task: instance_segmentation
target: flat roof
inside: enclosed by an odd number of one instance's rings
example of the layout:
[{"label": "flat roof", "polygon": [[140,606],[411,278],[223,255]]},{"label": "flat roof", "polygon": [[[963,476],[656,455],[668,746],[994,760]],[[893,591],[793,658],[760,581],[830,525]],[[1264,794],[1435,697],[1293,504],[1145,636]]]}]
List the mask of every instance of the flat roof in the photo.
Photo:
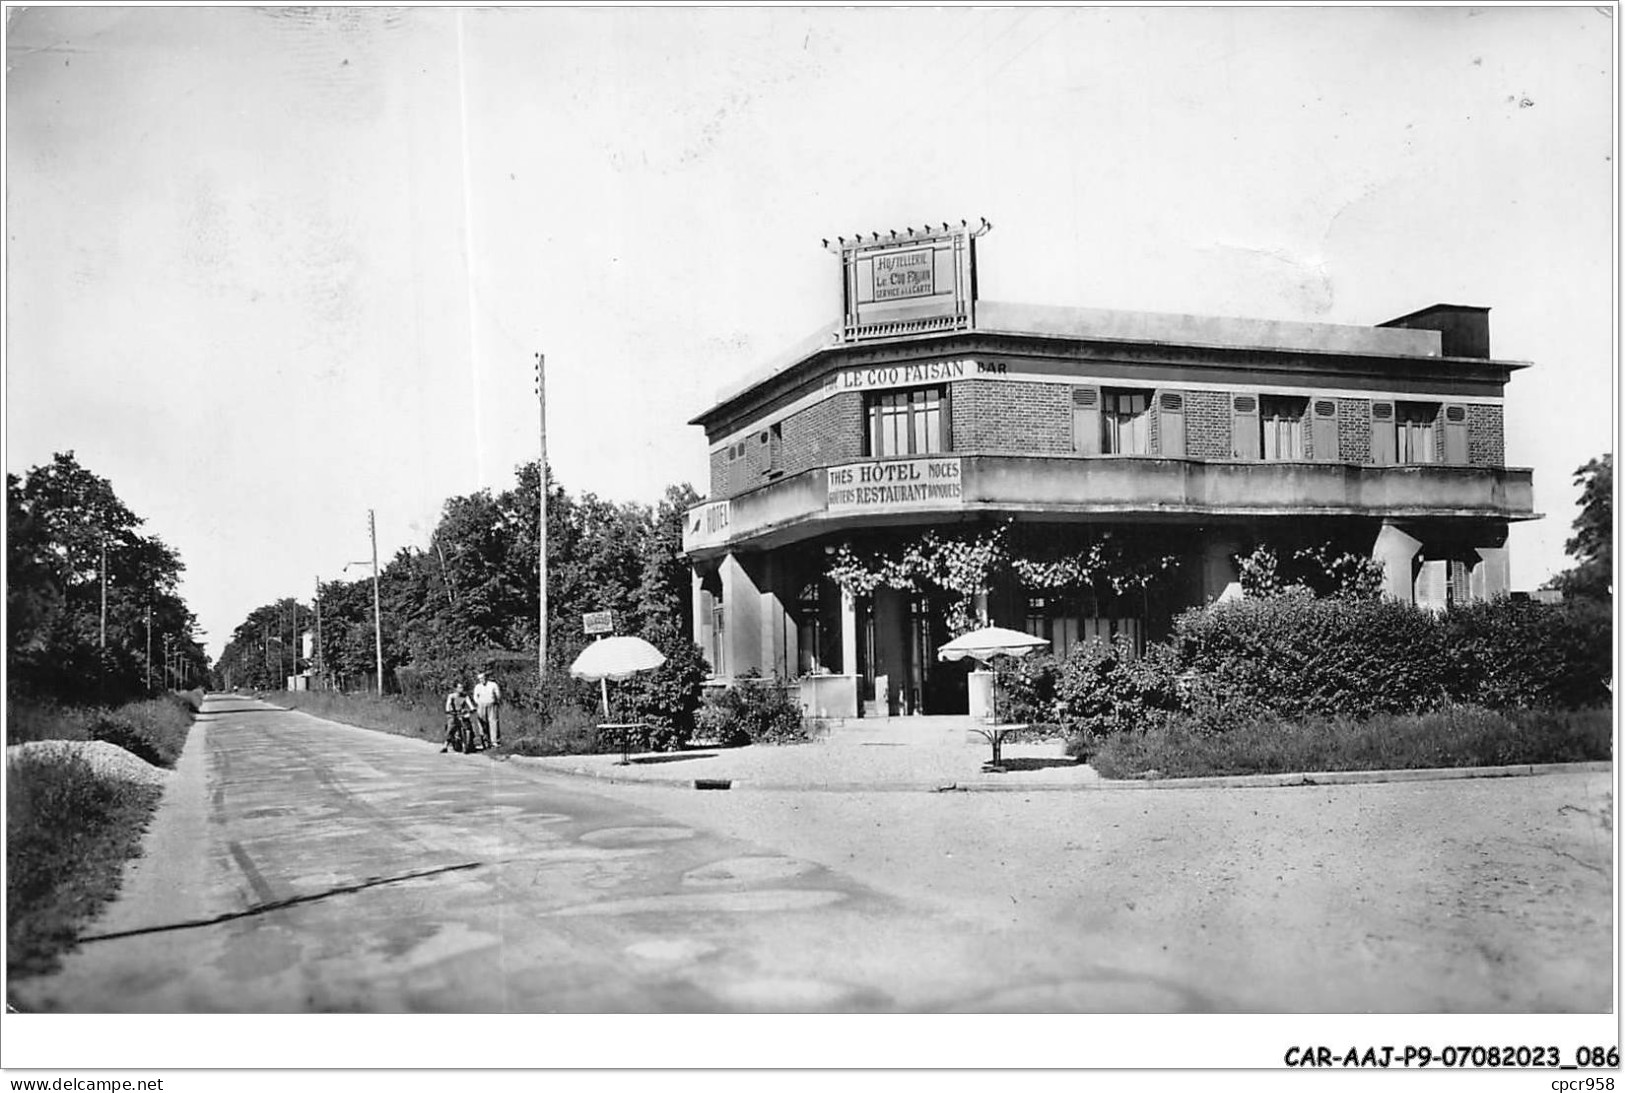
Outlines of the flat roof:
[{"label": "flat roof", "polygon": [[[1405,327],[1322,323],[979,301],[975,306],[973,332],[1085,340],[1122,341],[1145,345],[1261,350],[1428,359],[1444,359],[1440,331]],[[700,425],[711,413],[820,352],[843,346],[841,322],[828,323],[763,366],[718,390],[713,405],[689,422]],[[1400,319],[1458,305],[1433,304]],[[885,344],[879,339],[864,345]]]}]

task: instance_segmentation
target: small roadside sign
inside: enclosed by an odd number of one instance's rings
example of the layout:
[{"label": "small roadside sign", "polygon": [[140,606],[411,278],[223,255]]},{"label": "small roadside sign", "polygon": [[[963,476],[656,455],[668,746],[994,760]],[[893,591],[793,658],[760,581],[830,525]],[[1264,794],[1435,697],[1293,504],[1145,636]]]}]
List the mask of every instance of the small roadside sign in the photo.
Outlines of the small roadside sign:
[{"label": "small roadside sign", "polygon": [[589,635],[614,633],[613,615],[611,611],[586,612],[583,616],[584,632]]}]

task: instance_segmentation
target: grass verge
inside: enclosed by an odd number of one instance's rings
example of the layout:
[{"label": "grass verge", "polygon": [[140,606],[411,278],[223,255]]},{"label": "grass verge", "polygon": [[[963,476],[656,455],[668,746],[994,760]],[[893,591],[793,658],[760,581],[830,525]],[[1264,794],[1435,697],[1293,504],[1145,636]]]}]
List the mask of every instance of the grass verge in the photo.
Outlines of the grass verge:
[{"label": "grass verge", "polygon": [[1075,739],[1068,745],[1068,753],[1084,757],[1105,778],[1183,777],[1324,771],[1473,767],[1611,759],[1612,717],[1610,710],[1493,712],[1471,706],[1411,717],[1380,715],[1361,722],[1343,718],[1255,722],[1223,733],[1203,732],[1182,719],[1094,742]]},{"label": "grass verge", "polygon": [[[398,696],[352,695],[326,691],[272,692],[261,695],[265,701],[352,726],[440,743],[444,740],[445,717],[441,706]],[[600,719],[593,714],[568,706],[546,716],[536,711],[503,705],[500,715],[500,747],[494,753],[539,756],[586,754],[619,750],[617,740],[597,741],[596,726]]]},{"label": "grass verge", "polygon": [[118,891],[124,862],[140,854],[140,841],[161,796],[161,788],[97,775],[85,761],[71,754],[51,757],[21,756],[7,762],[7,969],[12,979],[55,970],[61,954],[73,946],[81,924],[94,916]]},{"label": "grass verge", "polygon": [[[98,774],[86,760],[70,754],[8,756],[6,767],[6,831],[7,969],[13,979],[54,971],[63,953],[73,947],[81,927],[117,894],[126,861],[141,854],[141,840],[162,795],[161,788]],[[7,742],[13,744],[44,740],[107,741],[121,746],[156,766],[173,767],[183,750],[195,711],[201,707],[201,693],[187,692],[129,704],[117,709],[76,708],[20,701],[8,703]]]}]

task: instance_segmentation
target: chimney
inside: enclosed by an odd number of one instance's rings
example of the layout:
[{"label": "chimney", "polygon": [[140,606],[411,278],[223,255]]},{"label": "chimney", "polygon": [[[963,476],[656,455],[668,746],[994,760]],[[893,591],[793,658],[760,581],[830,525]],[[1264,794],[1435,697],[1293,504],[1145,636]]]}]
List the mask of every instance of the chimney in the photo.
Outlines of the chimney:
[{"label": "chimney", "polygon": [[1433,330],[1441,333],[1441,351],[1444,357],[1490,358],[1488,319],[1489,308],[1446,304],[1435,304],[1412,313],[1378,324],[1379,327]]}]

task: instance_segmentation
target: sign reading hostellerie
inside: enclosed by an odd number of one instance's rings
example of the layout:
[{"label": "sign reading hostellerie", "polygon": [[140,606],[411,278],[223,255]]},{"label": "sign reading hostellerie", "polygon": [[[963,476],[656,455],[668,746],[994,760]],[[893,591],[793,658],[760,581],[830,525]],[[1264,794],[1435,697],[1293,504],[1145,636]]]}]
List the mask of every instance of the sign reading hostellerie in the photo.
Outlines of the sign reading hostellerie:
[{"label": "sign reading hostellerie", "polygon": [[940,508],[961,506],[961,460],[957,457],[927,458],[858,463],[832,467],[827,470],[827,510],[831,512],[850,512],[886,508]]},{"label": "sign reading hostellerie", "polygon": [[584,613],[583,618],[584,632],[589,635],[614,633],[613,614],[610,610]]},{"label": "sign reading hostellerie", "polygon": [[882,301],[932,295],[934,291],[934,252],[930,247],[904,251],[877,253],[872,260],[873,296],[874,301]]}]

